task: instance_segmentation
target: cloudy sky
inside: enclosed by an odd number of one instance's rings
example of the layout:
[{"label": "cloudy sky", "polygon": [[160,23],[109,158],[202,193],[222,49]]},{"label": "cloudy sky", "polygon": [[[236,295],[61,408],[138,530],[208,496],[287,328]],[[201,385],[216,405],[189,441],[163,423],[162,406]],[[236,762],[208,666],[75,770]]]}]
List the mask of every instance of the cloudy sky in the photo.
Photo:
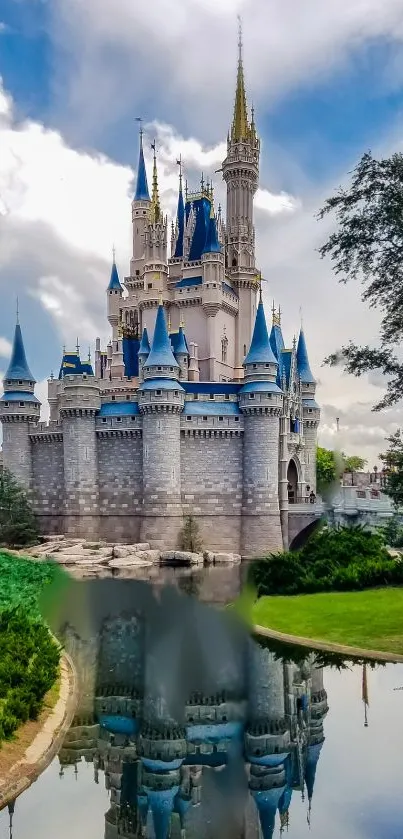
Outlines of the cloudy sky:
[{"label": "cloudy sky", "polygon": [[[340,445],[351,453],[361,453],[374,465],[386,435],[401,423],[401,407],[375,415],[370,408],[380,397],[382,383],[376,375],[359,381],[322,367],[323,357],[351,338],[375,343],[379,317],[360,303],[359,287],[339,285],[316,250],[326,237],[330,222],[316,222],[315,212],[342,181],[366,149],[382,155],[401,148],[403,133],[403,0],[206,0],[18,0],[0,1],[0,287],[0,372],[5,369],[15,318],[15,299],[18,294],[29,361],[39,382],[38,394],[44,397],[46,377],[59,366],[62,344],[74,346],[77,336],[85,352],[96,336],[109,337],[104,305],[113,242],[116,246],[120,273],[126,275],[130,253],[130,205],[137,154],[137,116],[143,117],[148,142],[155,135],[159,152],[161,193],[167,212],[174,208],[177,184],[176,158],[181,152],[191,186],[218,168],[224,156],[224,141],[232,113],[236,65],[237,13],[243,17],[245,67],[249,101],[254,102],[259,133],[262,139],[261,188],[256,199],[257,246],[268,313],[273,296],[282,309],[286,341],[290,344],[302,314],[312,365],[319,380],[318,397],[322,407],[321,443],[334,447],[336,416],[340,418]],[[219,182],[215,194],[224,198]]]}]

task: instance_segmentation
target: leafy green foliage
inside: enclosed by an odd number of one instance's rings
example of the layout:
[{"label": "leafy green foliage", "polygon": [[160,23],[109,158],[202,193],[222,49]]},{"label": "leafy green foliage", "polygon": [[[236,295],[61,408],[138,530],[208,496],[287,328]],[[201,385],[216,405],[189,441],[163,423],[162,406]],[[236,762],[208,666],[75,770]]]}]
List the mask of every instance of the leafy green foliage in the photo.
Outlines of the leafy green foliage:
[{"label": "leafy green foliage", "polygon": [[367,461],[359,456],[355,455],[348,456],[344,454],[318,446],[316,453],[316,468],[317,486],[318,492],[322,495],[334,484],[338,481],[344,472],[355,472],[363,469]]},{"label": "leafy green foliage", "polygon": [[403,564],[390,557],[381,534],[372,532],[359,527],[324,527],[314,532],[300,551],[271,554],[268,558],[256,561],[251,567],[249,574],[249,582],[255,586],[258,598],[264,595],[289,595],[318,592],[358,590],[378,586],[403,585]]},{"label": "leafy green foliage", "polygon": [[403,504],[403,441],[402,430],[400,429],[386,439],[390,446],[385,453],[379,455],[387,470],[387,479],[384,491],[392,500],[396,507],[401,507]]},{"label": "leafy green foliage", "polygon": [[362,285],[362,300],[381,311],[380,348],[358,347],[352,342],[333,353],[324,362],[331,365],[343,364],[346,372],[359,376],[379,368],[387,378],[385,396],[372,408],[377,411],[399,402],[403,389],[403,365],[395,354],[395,347],[400,344],[403,336],[403,153],[395,153],[390,158],[375,160],[369,152],[364,154],[352,173],[351,182],[347,188],[339,188],[336,194],[327,200],[317,216],[321,219],[331,213],[335,213],[337,228],[319,250],[322,257],[330,256],[335,273],[343,283],[358,279]]},{"label": "leafy green foliage", "polygon": [[36,519],[26,493],[6,468],[0,475],[0,543],[6,545],[22,546],[36,543],[38,536],[38,528]]},{"label": "leafy green foliage", "polygon": [[32,621],[22,608],[11,610],[4,610],[0,615],[0,740],[9,739],[20,724],[30,720],[36,719],[41,710],[44,697],[57,678],[60,655],[59,650],[44,624]]},{"label": "leafy green foliage", "polygon": [[403,548],[403,527],[400,522],[400,521],[397,515],[391,517],[383,527],[378,529],[387,545],[393,548]]},{"label": "leafy green foliage", "polygon": [[197,522],[191,514],[185,518],[185,521],[179,538],[180,550],[198,553],[202,551],[202,543],[199,532],[199,527]]},{"label": "leafy green foliage", "polygon": [[362,471],[365,467],[368,461],[356,455],[347,456],[343,455],[343,461],[344,471],[351,473]]},{"label": "leafy green foliage", "polygon": [[64,572],[52,562],[37,562],[1,552],[0,557],[0,577],[1,581],[0,592],[0,614],[5,609],[21,606],[30,618],[40,618],[40,599],[48,586],[55,581],[58,576]]}]

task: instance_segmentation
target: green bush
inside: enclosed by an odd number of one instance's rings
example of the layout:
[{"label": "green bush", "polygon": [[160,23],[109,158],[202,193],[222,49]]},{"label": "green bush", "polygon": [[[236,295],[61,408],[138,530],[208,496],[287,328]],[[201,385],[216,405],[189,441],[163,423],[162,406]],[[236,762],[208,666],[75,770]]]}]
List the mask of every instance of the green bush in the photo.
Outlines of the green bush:
[{"label": "green bush", "polygon": [[38,525],[28,497],[25,491],[18,483],[8,470],[4,469],[0,474],[0,543],[5,545],[20,546],[34,544],[38,538]]},{"label": "green bush", "polygon": [[60,653],[46,626],[39,621],[33,621],[22,608],[18,608],[5,610],[0,615],[0,742],[11,737],[19,725],[29,720],[35,720],[42,709],[44,697],[57,679]]},{"label": "green bush", "polygon": [[330,591],[347,591],[384,586],[403,585],[403,562],[398,562],[391,557],[386,549],[383,537],[380,533],[374,533],[359,527],[325,527],[316,531],[299,551],[273,554],[252,564],[249,571],[249,581],[256,589],[258,597],[265,595],[289,595]]}]

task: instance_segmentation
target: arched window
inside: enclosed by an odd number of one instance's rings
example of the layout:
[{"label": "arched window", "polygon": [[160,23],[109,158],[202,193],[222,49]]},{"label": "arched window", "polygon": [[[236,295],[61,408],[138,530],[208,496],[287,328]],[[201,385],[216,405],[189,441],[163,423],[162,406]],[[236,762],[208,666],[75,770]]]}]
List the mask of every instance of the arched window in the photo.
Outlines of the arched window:
[{"label": "arched window", "polygon": [[236,267],[237,265],[237,261],[236,257],[233,257],[232,260],[232,267]]},{"label": "arched window", "polygon": [[228,340],[225,334],[221,340],[222,356],[222,363],[227,363]]},{"label": "arched window", "polygon": [[247,349],[246,344],[244,344],[243,349],[243,353],[245,358],[246,357],[246,353]]}]

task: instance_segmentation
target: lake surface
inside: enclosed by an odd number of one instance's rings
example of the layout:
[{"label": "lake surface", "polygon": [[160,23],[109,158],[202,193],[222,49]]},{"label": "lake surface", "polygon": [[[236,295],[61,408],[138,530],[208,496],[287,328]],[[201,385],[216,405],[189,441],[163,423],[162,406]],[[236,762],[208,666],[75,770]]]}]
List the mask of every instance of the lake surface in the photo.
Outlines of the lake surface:
[{"label": "lake surface", "polygon": [[[75,659],[80,675],[80,698],[76,717],[57,758],[30,789],[16,799],[14,813],[0,812],[0,839],[113,839],[119,837],[157,839],[267,839],[280,836],[295,839],[402,839],[403,825],[403,665],[374,665],[330,659],[324,662],[308,651],[258,645],[220,611],[182,593],[191,578],[175,576],[175,588],[154,587],[134,580],[106,580],[75,584],[51,619]],[[230,590],[240,569],[225,569],[222,585]],[[198,593],[208,591],[209,583],[198,577]],[[215,596],[216,602],[226,602],[222,591]]]}]

